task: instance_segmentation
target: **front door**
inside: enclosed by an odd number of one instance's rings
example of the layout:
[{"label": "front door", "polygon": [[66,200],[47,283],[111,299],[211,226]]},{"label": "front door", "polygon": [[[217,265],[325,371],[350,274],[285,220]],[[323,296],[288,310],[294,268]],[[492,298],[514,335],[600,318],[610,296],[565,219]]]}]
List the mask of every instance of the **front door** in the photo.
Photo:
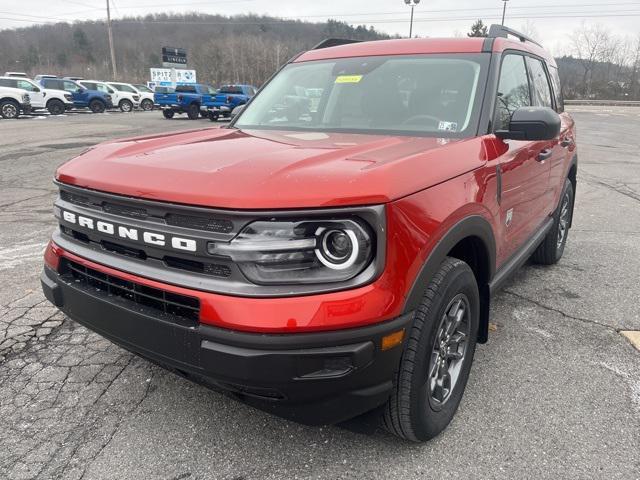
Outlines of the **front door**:
[{"label": "front door", "polygon": [[[553,152],[551,142],[538,142],[506,140],[499,164],[501,183],[500,212],[505,241],[504,251],[501,256],[507,258],[517,251],[535,232],[539,228],[547,214],[550,167],[549,159]],[[530,82],[524,56],[517,54],[506,54],[502,60],[496,105],[495,130],[503,130],[508,129],[511,116],[516,109],[532,105]]]},{"label": "front door", "polygon": [[17,88],[25,89],[28,93],[30,98],[31,106],[35,108],[44,108],[46,102],[45,95],[42,88],[37,86],[30,81],[25,80],[17,79]]}]

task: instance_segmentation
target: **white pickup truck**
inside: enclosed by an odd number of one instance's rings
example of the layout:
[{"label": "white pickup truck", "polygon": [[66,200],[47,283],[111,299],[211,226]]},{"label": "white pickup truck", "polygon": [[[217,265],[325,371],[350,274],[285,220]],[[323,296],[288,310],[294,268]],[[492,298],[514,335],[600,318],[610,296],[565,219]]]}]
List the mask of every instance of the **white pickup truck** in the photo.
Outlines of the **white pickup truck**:
[{"label": "white pickup truck", "polygon": [[47,109],[51,115],[58,115],[62,114],[67,110],[73,107],[73,102],[72,95],[66,91],[53,89],[46,89],[39,85],[35,81],[25,78],[21,78],[9,76],[0,77],[0,86],[21,89],[27,91],[29,95],[32,110]]},{"label": "white pickup truck", "polygon": [[22,89],[0,86],[0,117],[7,119],[17,118],[22,113],[29,113],[31,109],[30,98],[28,93]]}]

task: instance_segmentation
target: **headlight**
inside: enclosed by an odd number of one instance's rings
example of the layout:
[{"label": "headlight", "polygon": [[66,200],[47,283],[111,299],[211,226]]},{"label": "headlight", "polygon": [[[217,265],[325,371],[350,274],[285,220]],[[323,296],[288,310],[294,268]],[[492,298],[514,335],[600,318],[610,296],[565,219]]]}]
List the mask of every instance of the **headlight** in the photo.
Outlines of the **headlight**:
[{"label": "headlight", "polygon": [[66,100],[71,101],[73,100],[73,96],[70,94],[65,94],[64,96]]},{"label": "headlight", "polygon": [[371,264],[374,256],[375,239],[370,227],[363,221],[353,219],[329,220],[308,220],[291,221],[259,221],[249,224],[230,243],[210,242],[207,247],[210,254],[229,257],[237,264],[242,272],[251,282],[264,285],[287,284],[309,284],[343,282],[355,277]]}]

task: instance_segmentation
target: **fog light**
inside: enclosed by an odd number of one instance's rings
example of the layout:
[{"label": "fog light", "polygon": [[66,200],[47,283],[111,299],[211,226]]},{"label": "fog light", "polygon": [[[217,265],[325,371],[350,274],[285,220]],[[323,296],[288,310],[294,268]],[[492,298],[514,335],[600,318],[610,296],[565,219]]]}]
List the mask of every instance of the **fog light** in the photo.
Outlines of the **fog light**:
[{"label": "fog light", "polygon": [[381,350],[384,351],[391,349],[402,343],[404,336],[405,332],[403,328],[402,330],[390,334],[383,337],[381,343]]}]

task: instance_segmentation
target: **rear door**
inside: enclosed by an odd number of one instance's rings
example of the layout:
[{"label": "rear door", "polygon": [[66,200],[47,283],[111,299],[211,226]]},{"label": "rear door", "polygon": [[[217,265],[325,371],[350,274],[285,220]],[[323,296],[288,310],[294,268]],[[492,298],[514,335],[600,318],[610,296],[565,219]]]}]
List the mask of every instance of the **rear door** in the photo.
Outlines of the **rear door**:
[{"label": "rear door", "polygon": [[[500,207],[501,223],[504,233],[505,247],[504,255],[507,259],[512,254],[535,233],[547,214],[546,210],[549,179],[549,162],[541,154],[546,147],[540,142],[506,140],[506,151],[500,156],[500,178],[501,184]],[[511,115],[519,108],[533,105],[532,89],[524,55],[514,52],[504,54],[502,59],[495,110],[494,130],[508,130]]]}]

